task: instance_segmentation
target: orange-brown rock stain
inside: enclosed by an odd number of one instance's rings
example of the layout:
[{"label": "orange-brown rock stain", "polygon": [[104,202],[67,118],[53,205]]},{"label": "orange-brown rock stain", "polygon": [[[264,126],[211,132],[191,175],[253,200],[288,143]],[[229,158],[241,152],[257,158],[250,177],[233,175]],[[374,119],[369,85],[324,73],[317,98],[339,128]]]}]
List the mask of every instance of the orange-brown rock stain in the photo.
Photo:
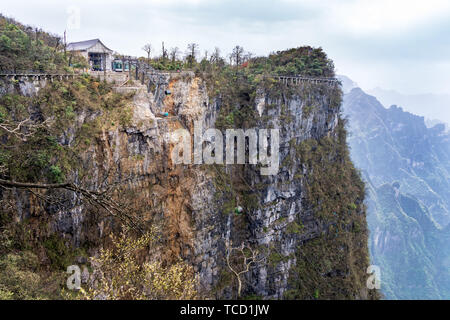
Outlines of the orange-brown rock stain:
[{"label": "orange-brown rock stain", "polygon": [[[175,145],[169,141],[167,151],[169,156],[167,160],[167,170],[162,180],[165,180],[164,196],[162,200],[163,204],[163,214],[165,222],[165,231],[167,239],[166,252],[166,258],[173,260],[182,257],[186,257],[192,254],[193,239],[194,235],[191,224],[192,218],[191,206],[192,198],[192,190],[196,183],[195,176],[190,165],[174,165],[170,156]],[[174,118],[176,114],[174,96],[176,89],[177,79],[172,79],[169,83],[168,89],[173,94],[165,96],[164,103],[164,111],[174,117],[166,122],[169,132],[172,133],[176,130],[185,128],[178,118]],[[192,82],[189,92],[190,96],[198,94],[198,83],[199,79],[195,78]],[[193,136],[193,126],[190,127],[191,137]]]}]

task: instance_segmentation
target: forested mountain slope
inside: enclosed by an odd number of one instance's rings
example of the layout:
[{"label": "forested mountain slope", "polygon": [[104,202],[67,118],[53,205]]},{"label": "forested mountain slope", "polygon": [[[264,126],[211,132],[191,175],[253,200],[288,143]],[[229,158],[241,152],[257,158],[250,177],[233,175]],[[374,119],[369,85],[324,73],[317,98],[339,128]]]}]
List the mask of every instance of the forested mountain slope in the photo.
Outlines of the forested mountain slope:
[{"label": "forested mountain slope", "polygon": [[423,118],[409,113],[396,106],[386,109],[372,96],[368,95],[359,88],[353,88],[344,98],[344,112],[349,122],[351,156],[357,167],[361,169],[368,186],[368,220],[370,232],[370,246],[373,263],[381,267],[383,285],[382,292],[390,299],[449,298],[449,265],[448,227],[450,220],[449,208],[450,202],[450,136],[446,134],[444,124],[427,129]]}]

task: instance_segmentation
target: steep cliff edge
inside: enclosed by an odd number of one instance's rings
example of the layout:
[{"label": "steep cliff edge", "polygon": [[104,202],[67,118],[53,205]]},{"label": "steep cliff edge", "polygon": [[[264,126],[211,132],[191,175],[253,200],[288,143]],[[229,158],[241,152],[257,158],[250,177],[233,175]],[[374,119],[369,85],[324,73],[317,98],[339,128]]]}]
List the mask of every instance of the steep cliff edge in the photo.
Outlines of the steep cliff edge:
[{"label": "steep cliff edge", "polygon": [[[70,83],[60,82],[48,83],[35,95],[29,95],[23,89],[34,91],[33,83],[3,83],[2,102],[3,113],[15,118],[19,109],[41,120],[49,119],[53,121],[47,135],[51,138],[42,163],[26,164],[36,166],[36,178],[23,172],[8,172],[15,179],[72,180],[94,189],[110,185],[115,185],[114,199],[124,202],[129,213],[139,217],[145,225],[156,224],[163,226],[159,257],[164,261],[174,261],[180,258],[192,265],[199,276],[199,291],[204,297],[223,298],[236,298],[236,280],[226,265],[227,243],[230,239],[236,245],[244,244],[261,250],[266,258],[244,274],[243,297],[303,299],[359,299],[376,298],[378,293],[366,289],[368,258],[363,184],[349,159],[344,121],[340,118],[341,88],[335,85],[310,83],[287,86],[275,81],[252,82],[252,75],[231,72],[225,78],[229,88],[201,73],[161,74],[157,86],[148,91],[145,86],[125,95],[114,93],[108,85],[86,76]],[[57,191],[62,199],[57,204],[41,201],[39,194],[12,189],[0,191],[1,197],[11,205],[2,207],[2,215],[28,231],[25,240],[35,244],[42,264],[50,264],[55,250],[73,252],[57,266],[63,268],[80,260],[80,256],[95,256],[99,247],[108,245],[108,235],[119,229],[120,219],[97,214],[93,208],[71,192]],[[171,153],[176,143],[174,131],[183,128],[193,133],[195,120],[201,122],[204,130],[215,127],[219,129],[234,128],[280,129],[279,169],[276,175],[264,176],[260,174],[261,165],[186,165],[173,163]],[[46,146],[27,141],[22,144],[30,148],[30,154],[43,151]],[[234,214],[234,207],[243,206],[243,214]],[[4,163],[13,168],[13,158]],[[167,111],[168,117],[158,116]],[[53,246],[38,245],[50,242]]]}]

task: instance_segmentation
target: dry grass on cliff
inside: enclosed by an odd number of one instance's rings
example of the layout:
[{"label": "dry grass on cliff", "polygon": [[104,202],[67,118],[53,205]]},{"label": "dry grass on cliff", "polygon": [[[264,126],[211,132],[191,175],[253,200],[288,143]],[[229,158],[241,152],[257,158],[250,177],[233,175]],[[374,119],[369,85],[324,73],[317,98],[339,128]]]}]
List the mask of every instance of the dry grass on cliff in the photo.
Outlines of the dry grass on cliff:
[{"label": "dry grass on cliff", "polygon": [[[171,264],[166,264],[152,257],[149,251],[154,250],[158,238],[156,229],[152,228],[149,232],[141,236],[135,237],[128,231],[123,231],[118,235],[110,235],[112,246],[101,249],[99,255],[91,258],[92,274],[86,289],[81,288],[79,297],[83,299],[136,300],[196,299],[197,295],[196,289],[197,281],[192,267],[181,260]],[[147,260],[143,260],[143,256],[148,256]]]}]

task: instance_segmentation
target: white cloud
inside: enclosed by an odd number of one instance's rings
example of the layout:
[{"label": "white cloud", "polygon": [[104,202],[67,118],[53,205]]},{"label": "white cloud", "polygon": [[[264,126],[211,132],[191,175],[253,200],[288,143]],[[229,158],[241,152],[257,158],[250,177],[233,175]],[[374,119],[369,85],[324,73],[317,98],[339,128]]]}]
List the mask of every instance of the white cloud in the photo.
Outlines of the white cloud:
[{"label": "white cloud", "polygon": [[430,0],[426,1],[420,0],[361,0],[357,1],[342,1],[329,3],[328,5],[332,6],[332,10],[329,11],[331,20],[338,26],[341,25],[346,31],[356,34],[393,33],[402,32],[428,22],[448,16],[450,9],[450,2],[447,0]]}]

